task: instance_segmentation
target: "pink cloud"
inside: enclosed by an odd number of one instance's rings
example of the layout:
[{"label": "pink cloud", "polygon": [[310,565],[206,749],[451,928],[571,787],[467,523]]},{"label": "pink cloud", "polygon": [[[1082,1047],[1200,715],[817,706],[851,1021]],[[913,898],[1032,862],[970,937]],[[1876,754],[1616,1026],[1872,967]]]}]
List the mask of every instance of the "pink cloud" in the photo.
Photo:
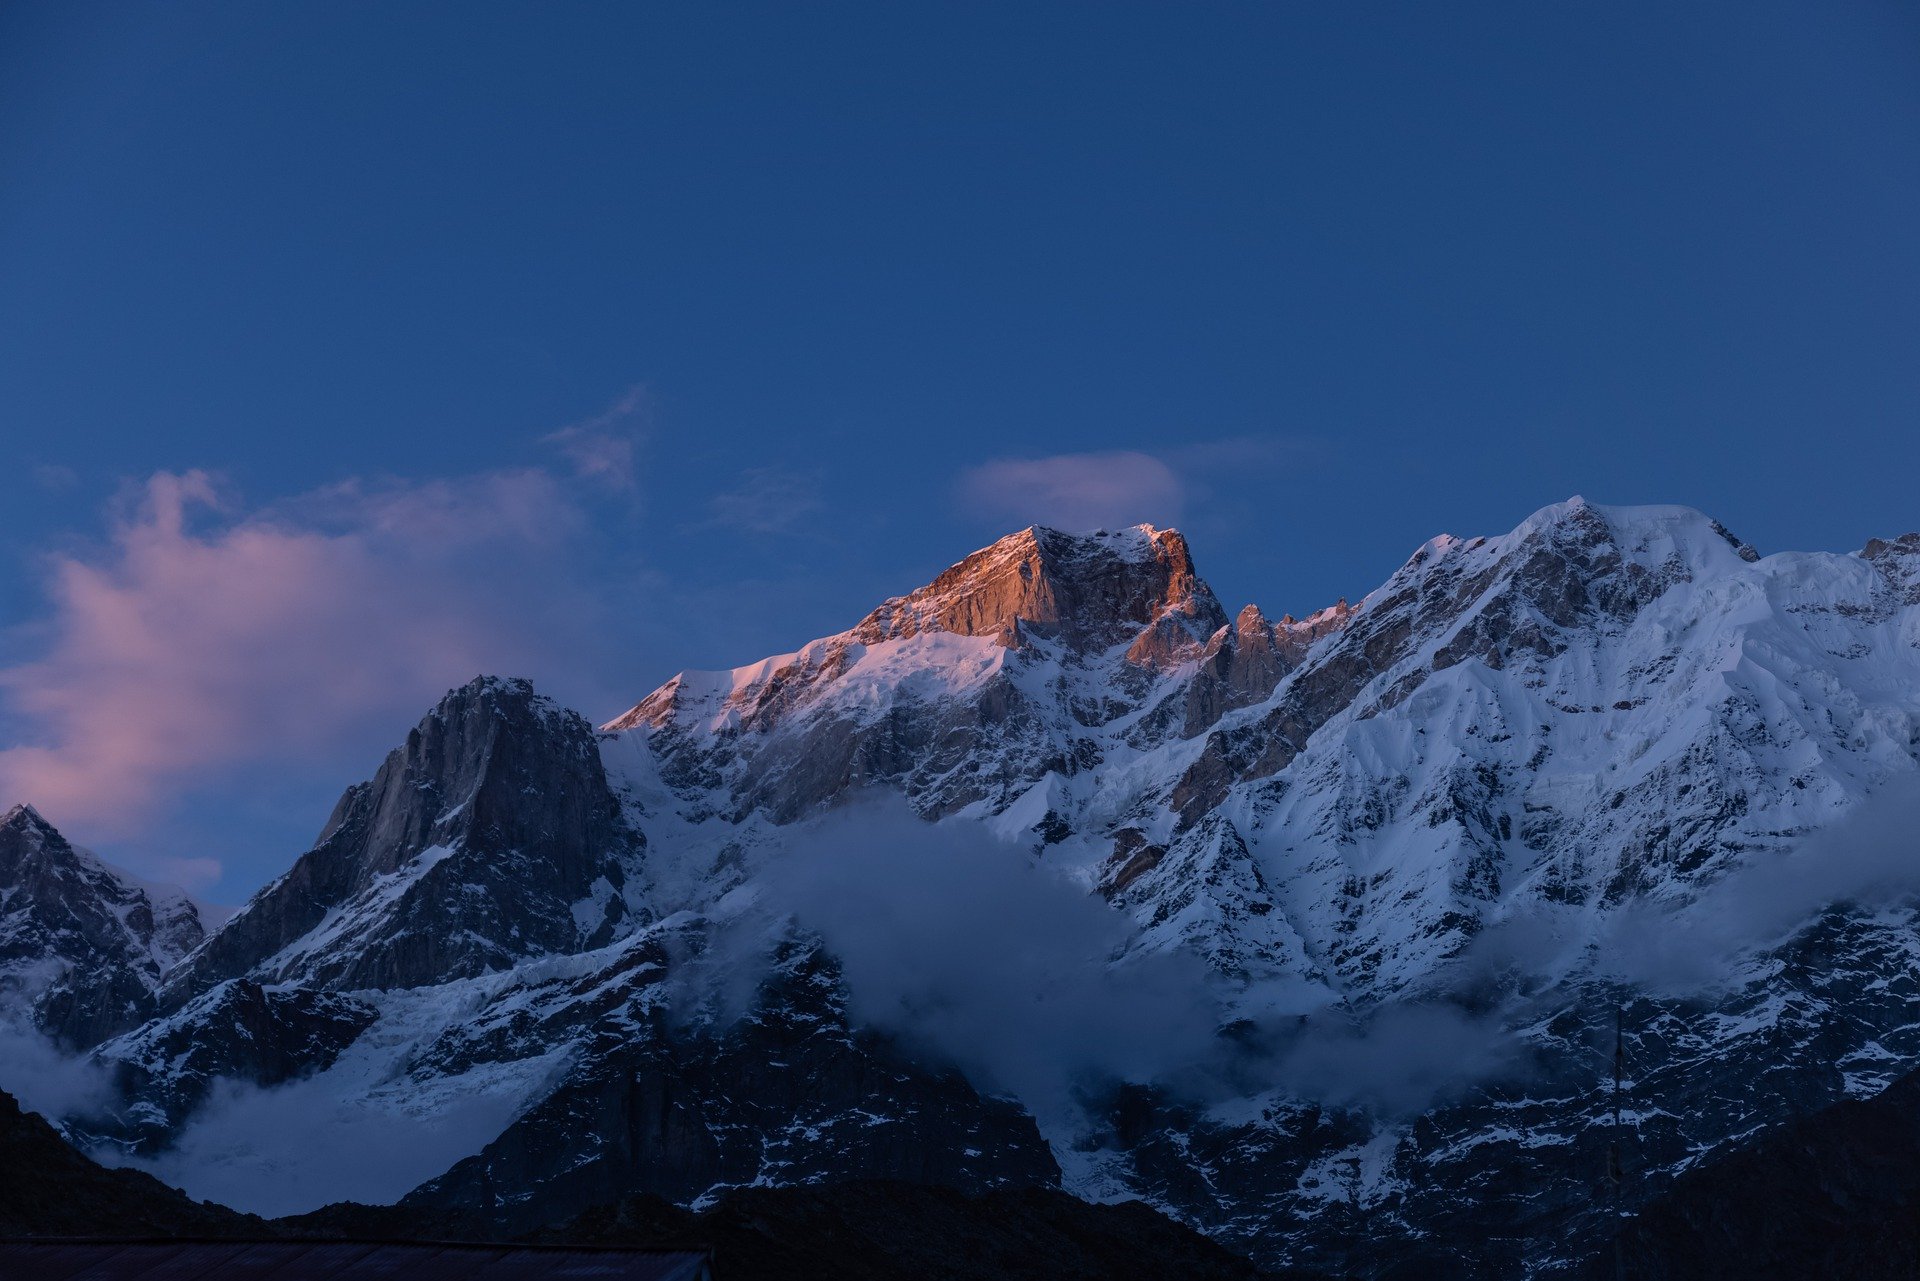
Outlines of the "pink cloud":
[{"label": "pink cloud", "polygon": [[747,470],[740,475],[734,488],[714,496],[709,502],[710,524],[753,534],[775,535],[789,532],[797,525],[826,508],[821,492],[821,476],[816,472],[795,472],[775,467],[760,467]]},{"label": "pink cloud", "polygon": [[1010,523],[1051,525],[1073,531],[1120,527],[1147,521],[1169,525],[1179,520],[1188,490],[1182,478],[1162,460],[1134,450],[1063,455],[1034,459],[997,459],[964,471],[958,480],[957,493],[963,505]]},{"label": "pink cloud", "polygon": [[0,805],[30,800],[52,819],[96,840],[139,830],[175,789],[244,765],[309,760],[403,708],[415,715],[447,688],[482,672],[520,671],[543,651],[537,622],[560,611],[557,595],[529,600],[527,583],[552,584],[551,564],[579,525],[579,515],[554,478],[542,471],[501,472],[421,484],[359,482],[333,487],[266,511],[236,515],[212,477],[196,472],[155,475],[123,504],[105,544],[91,552],[58,554],[48,562],[49,615],[24,635],[36,657],[0,670],[0,692],[16,745],[0,749]]},{"label": "pink cloud", "polygon": [[635,384],[598,415],[543,436],[542,443],[554,445],[573,468],[575,476],[621,493],[632,493],[638,489],[635,434],[647,415],[649,397],[645,386]]}]

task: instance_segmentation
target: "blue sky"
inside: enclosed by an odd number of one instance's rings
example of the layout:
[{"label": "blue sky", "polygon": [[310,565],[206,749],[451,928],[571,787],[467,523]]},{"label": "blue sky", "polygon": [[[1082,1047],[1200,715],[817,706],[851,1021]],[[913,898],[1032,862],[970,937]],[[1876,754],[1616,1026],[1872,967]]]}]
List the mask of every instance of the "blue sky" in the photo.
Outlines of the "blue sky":
[{"label": "blue sky", "polygon": [[835,630],[995,535],[1033,520],[1179,524],[1224,600],[1298,612],[1369,590],[1431,534],[1497,532],[1566,495],[1702,507],[1763,548],[1845,548],[1920,525],[1920,14],[1896,3],[1244,5],[105,4],[27,1],[0,8],[0,428],[15,475],[0,510],[0,785],[117,859],[235,898],[282,868],[428,703],[480,665],[525,671],[597,719],[617,712],[683,665],[730,666]]}]

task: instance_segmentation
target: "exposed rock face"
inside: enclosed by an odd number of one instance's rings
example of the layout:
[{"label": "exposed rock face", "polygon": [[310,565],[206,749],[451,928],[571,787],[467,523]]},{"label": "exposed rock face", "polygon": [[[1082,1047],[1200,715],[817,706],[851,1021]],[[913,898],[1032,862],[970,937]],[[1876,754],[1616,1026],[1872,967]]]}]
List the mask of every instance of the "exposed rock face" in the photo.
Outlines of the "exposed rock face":
[{"label": "exposed rock face", "polygon": [[70,844],[30,806],[20,804],[0,818],[0,1003],[24,1009],[40,1029],[68,1047],[84,1047],[145,1018],[151,1012],[153,992],[164,971],[205,937],[196,907],[181,891],[142,885]]},{"label": "exposed rock face", "polygon": [[1305,942],[1278,908],[1272,887],[1236,827],[1223,816],[1213,815],[1175,837],[1170,848],[1139,846],[1137,839],[1119,839],[1102,885],[1110,902],[1141,920],[1138,951],[1187,950],[1204,957],[1222,973],[1242,982],[1323,978],[1307,953]]},{"label": "exposed rock face", "polygon": [[1354,610],[1343,600],[1300,621],[1287,614],[1277,623],[1269,622],[1256,605],[1246,605],[1230,629],[1224,627],[1214,634],[1200,657],[1200,667],[1188,688],[1183,737],[1194,737],[1217,723],[1226,713],[1265,701],[1289,672],[1298,667],[1315,642],[1342,629],[1352,617]]},{"label": "exposed rock face", "polygon": [[1899,605],[1920,604],[1920,533],[1908,533],[1892,540],[1871,539],[1860,553],[1860,558],[1873,565],[1883,576],[1894,600]]},{"label": "exposed rock face", "polygon": [[1179,638],[1189,642],[1209,636],[1226,622],[1217,601],[1196,573],[1185,539],[1176,531],[1142,526],[1117,533],[1076,536],[1034,526],[963,559],[924,588],[882,604],[849,633],[858,643],[869,645],[908,638],[929,631],[992,639],[1009,648],[1017,647],[1025,636],[1061,639],[1072,653],[1089,653],[1128,643],[1135,661],[1152,663],[1172,656],[1160,645],[1159,623],[1170,622]]},{"label": "exposed rock face", "polygon": [[[615,731],[716,718],[729,727],[764,732],[800,710],[835,682],[856,670],[874,648],[900,651],[900,642],[939,636],[985,640],[993,649],[1018,650],[1042,642],[1069,660],[1085,662],[1124,645],[1127,664],[1152,670],[1186,661],[1226,622],[1219,603],[1196,573],[1183,536],[1142,525],[1119,533],[1076,536],[1037,527],[1009,536],[955,564],[927,586],[884,603],[849,631],[811,644],[798,653],[727,673],[683,673],[605,728]],[[945,656],[983,658],[977,647],[958,646]],[[936,648],[922,645],[904,652],[931,655]],[[1002,683],[998,698],[1015,693]]]},{"label": "exposed rock face", "polygon": [[176,1006],[226,978],[246,975],[268,983],[296,981],[337,990],[408,988],[510,967],[528,957],[583,950],[611,938],[629,909],[624,892],[644,844],[608,790],[590,725],[538,695],[523,681],[483,678],[449,694],[386,760],[371,782],[348,789],[313,847],[169,977],[165,996]]},{"label": "exposed rock face", "polygon": [[[685,799],[697,794],[734,821],[760,810],[783,823],[820,810],[852,791],[877,786],[901,789],[927,815],[950,815],[978,805],[997,813],[1048,774],[1071,776],[1099,767],[1121,725],[1130,728],[1164,688],[1184,682],[1227,620],[1177,532],[1144,527],[1079,537],[1037,527],[1009,536],[952,567],[927,587],[887,602],[850,630],[756,665],[723,673],[683,673],[605,728],[646,734],[661,776]],[[1255,659],[1240,662],[1240,684],[1258,681]],[[1288,654],[1301,642],[1291,630],[1275,645]],[[1165,714],[1149,735],[1168,737]]]}]

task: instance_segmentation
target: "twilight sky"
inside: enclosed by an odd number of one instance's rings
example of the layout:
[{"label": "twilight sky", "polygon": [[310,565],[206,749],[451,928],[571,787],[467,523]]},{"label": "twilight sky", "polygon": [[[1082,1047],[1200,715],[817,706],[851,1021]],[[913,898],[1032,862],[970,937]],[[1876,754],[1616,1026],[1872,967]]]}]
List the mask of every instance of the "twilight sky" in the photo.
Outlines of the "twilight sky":
[{"label": "twilight sky", "polygon": [[680,667],[738,664],[833,631],[1000,533],[1030,522],[1178,524],[1225,603],[1299,612],[1373,588],[1427,536],[1501,532],[1549,501],[1682,502],[1710,511],[1760,547],[1847,549],[1920,523],[1920,10],[1889,0],[1780,4],[866,4],[116,3],[23,0],[0,7],[0,437],[12,468],[0,525],[0,804],[25,799],[120,863],[233,902],[291,862],[345,784],[363,777],[444,689],[483,670],[524,673],[598,721],[622,710]]}]

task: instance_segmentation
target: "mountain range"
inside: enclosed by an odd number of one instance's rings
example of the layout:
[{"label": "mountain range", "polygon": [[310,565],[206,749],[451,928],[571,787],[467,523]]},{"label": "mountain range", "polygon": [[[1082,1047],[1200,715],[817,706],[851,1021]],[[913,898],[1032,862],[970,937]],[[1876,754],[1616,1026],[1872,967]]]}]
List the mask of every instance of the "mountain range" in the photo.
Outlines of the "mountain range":
[{"label": "mountain range", "polygon": [[485,676],[449,693],[328,818],[315,844],[228,920],[113,870],[22,805],[0,818],[0,1003],[99,1082],[57,1120],[75,1144],[264,1215],[359,1199],[539,1231],[637,1194],[700,1210],[742,1189],[883,1179],[982,1196],[1042,1187],[1097,1201],[1140,1199],[1260,1263],[1368,1275],[1544,1275],[1586,1267],[1631,1214],[1791,1118],[1877,1094],[1920,1059],[1913,804],[1920,753],[1920,535],[1871,542],[1857,554],[1759,553],[1709,517],[1682,507],[1605,507],[1574,498],[1495,538],[1434,538],[1370,595],[1298,618],[1222,608],[1175,530],[1021,530],[833,635],[731,671],[682,672],[599,729],[515,679]]}]

